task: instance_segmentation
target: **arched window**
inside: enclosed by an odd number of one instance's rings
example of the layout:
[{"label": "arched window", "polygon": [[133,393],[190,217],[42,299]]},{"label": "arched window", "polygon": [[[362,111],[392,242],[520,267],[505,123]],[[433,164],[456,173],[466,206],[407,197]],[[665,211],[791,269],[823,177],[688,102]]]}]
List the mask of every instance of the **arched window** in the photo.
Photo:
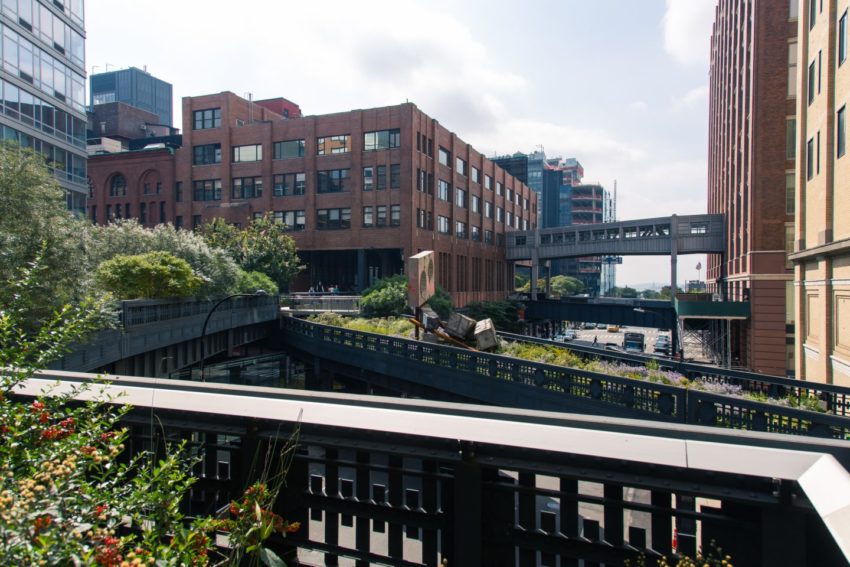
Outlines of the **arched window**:
[{"label": "arched window", "polygon": [[109,193],[111,197],[122,196],[126,195],[127,186],[125,177],[121,174],[116,174],[112,179],[110,186],[110,193]]}]

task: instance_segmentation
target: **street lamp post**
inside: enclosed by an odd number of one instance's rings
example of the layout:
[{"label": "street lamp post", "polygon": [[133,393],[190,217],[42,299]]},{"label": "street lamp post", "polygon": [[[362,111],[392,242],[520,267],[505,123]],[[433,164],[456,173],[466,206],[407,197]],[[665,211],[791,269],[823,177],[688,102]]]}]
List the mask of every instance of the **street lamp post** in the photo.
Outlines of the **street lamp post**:
[{"label": "street lamp post", "polygon": [[201,355],[200,368],[201,382],[205,381],[204,367],[205,359],[205,336],[208,324],[212,315],[217,308],[224,303],[229,300],[236,297],[258,297],[268,295],[264,290],[259,290],[254,293],[242,293],[232,294],[220,300],[211,308],[206,317],[202,328],[202,332],[200,336]]}]

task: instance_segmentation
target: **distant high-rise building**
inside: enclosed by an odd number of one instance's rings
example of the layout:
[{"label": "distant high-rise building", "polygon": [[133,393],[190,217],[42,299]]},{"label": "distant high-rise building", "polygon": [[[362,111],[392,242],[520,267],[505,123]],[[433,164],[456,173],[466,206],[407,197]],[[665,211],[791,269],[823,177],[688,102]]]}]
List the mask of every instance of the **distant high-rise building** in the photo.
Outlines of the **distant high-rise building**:
[{"label": "distant high-rise building", "polygon": [[789,193],[787,208],[796,212],[795,233],[789,236],[788,246],[793,247],[795,311],[797,324],[795,344],[796,376],[801,379],[850,386],[850,189],[850,158],[847,154],[846,124],[848,95],[850,91],[850,63],[848,59],[848,1],[825,0],[820,3],[809,1],[799,15],[799,48],[795,54],[800,64],[797,76],[797,164],[796,182],[788,184],[797,191]]},{"label": "distant high-rise building", "polygon": [[[543,204],[543,172],[546,159],[545,153],[541,151],[536,151],[529,154],[525,154],[520,152],[513,154],[493,158],[492,161],[517,179],[524,183],[538,195],[538,202]],[[538,209],[538,224],[542,224],[542,220],[545,208],[545,204]]]},{"label": "distant high-rise building", "polygon": [[2,3],[0,23],[3,35],[3,56],[0,65],[0,86],[2,90],[0,120],[4,140],[13,140],[44,155],[51,170],[67,193],[68,208],[83,212],[88,190],[86,180],[86,145],[84,15],[83,0],[66,0],[62,2],[41,0],[23,2],[7,1]]},{"label": "distant high-rise building", "polygon": [[730,299],[750,301],[751,315],[747,320],[730,320],[732,358],[735,363],[759,372],[782,375],[793,368],[793,311],[788,309],[793,289],[793,275],[787,260],[787,247],[793,241],[796,87],[797,65],[797,2],[785,0],[718,0],[711,42],[709,117],[708,212],[725,214],[726,255],[708,255],[707,279],[710,289],[720,294],[728,293]]},{"label": "distant high-rise building", "polygon": [[121,102],[157,115],[160,125],[167,126],[173,126],[172,110],[173,105],[171,84],[155,77],[146,71],[133,67],[126,69],[95,74],[90,76],[90,103],[92,107],[106,103]]}]

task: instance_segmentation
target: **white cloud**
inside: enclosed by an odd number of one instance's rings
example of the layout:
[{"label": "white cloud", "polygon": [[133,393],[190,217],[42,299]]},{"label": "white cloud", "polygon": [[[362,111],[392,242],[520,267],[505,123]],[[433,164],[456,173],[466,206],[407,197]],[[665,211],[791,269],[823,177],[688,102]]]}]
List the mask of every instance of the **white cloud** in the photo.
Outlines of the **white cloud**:
[{"label": "white cloud", "polygon": [[627,107],[629,111],[637,113],[646,113],[649,109],[647,103],[641,100],[636,100],[628,103]]},{"label": "white cloud", "polygon": [[710,39],[716,0],[666,0],[666,11],[663,18],[664,44],[665,49],[677,62],[688,65],[696,64],[704,65],[708,62],[710,53]]},{"label": "white cloud", "polygon": [[671,100],[671,110],[675,112],[688,111],[699,109],[705,112],[708,104],[709,92],[707,84],[693,88],[681,96],[674,96]]}]

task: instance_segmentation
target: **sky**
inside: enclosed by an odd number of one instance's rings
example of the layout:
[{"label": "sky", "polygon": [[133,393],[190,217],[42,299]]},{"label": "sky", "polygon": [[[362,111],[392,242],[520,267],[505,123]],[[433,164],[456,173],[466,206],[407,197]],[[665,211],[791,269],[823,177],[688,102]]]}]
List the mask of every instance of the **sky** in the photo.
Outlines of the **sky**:
[{"label": "sky", "polygon": [[[305,116],[412,102],[487,156],[544,149],[548,157],[575,157],[583,164],[586,181],[617,189],[617,215],[620,220],[706,212],[709,45],[715,0],[421,0],[301,1],[281,0],[87,0],[86,8],[88,73],[136,66],[174,85],[175,125],[180,127],[180,98],[225,91],[261,99],[283,96],[299,104]],[[669,259],[626,257],[616,276],[618,285],[669,283]],[[678,259],[679,282],[697,278],[696,264],[706,259],[699,254]]]}]

